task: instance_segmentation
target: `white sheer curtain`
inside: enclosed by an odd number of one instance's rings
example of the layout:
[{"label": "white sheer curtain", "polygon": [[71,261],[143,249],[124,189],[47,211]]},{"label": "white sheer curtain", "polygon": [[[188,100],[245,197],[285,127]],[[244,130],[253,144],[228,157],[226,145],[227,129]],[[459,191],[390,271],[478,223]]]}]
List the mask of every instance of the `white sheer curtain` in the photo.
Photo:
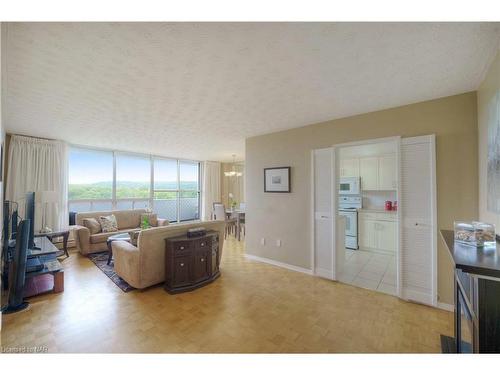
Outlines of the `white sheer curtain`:
[{"label": "white sheer curtain", "polygon": [[202,216],[203,220],[210,220],[211,218],[213,207],[213,202],[221,202],[221,179],[220,175],[221,169],[221,164],[218,162],[205,161],[203,169],[202,201]]},{"label": "white sheer curtain", "polygon": [[[68,207],[67,203],[68,189],[68,148],[64,142],[58,141],[13,135],[10,142],[8,158],[8,168],[6,192],[6,199],[19,203],[20,216],[24,218],[25,192],[55,191],[58,197],[58,203],[46,204],[46,225],[55,230],[64,228],[68,226]],[[35,210],[35,231],[41,229],[43,207],[38,203]]]}]

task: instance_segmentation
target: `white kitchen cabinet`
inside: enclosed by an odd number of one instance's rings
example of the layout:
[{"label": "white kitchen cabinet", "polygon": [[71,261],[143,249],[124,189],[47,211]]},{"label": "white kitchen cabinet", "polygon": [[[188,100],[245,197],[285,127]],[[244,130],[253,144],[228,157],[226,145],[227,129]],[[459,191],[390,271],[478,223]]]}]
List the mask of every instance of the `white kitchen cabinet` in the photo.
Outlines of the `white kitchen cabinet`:
[{"label": "white kitchen cabinet", "polygon": [[377,244],[375,225],[376,221],[367,219],[361,219],[361,216],[358,223],[359,244],[361,248],[376,248]]},{"label": "white kitchen cabinet", "polygon": [[361,190],[379,190],[378,187],[379,183],[378,182],[378,157],[364,157],[359,159],[359,165],[361,180]]},{"label": "white kitchen cabinet", "polygon": [[397,226],[396,222],[386,221],[378,221],[376,229],[377,231],[377,248],[381,250],[391,252],[395,252],[397,248]]},{"label": "white kitchen cabinet", "polygon": [[378,158],[378,190],[392,190],[397,188],[397,171],[396,154],[390,155],[385,155]]},{"label": "white kitchen cabinet", "polygon": [[397,223],[395,214],[375,213],[361,213],[359,215],[359,241],[362,248],[382,250],[388,252],[396,252],[397,248]]},{"label": "white kitchen cabinet", "polygon": [[350,159],[342,159],[340,162],[340,168],[341,176],[344,177],[358,177],[360,176],[359,167],[359,158],[354,158]]}]

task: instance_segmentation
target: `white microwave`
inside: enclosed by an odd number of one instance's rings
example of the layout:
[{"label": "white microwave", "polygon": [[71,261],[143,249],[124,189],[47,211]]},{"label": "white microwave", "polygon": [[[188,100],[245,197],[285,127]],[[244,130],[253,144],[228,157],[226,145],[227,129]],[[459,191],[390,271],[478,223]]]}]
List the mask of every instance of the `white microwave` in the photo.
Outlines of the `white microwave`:
[{"label": "white microwave", "polygon": [[339,189],[339,194],[342,195],[360,195],[361,193],[360,181],[360,177],[342,177],[340,178]]}]

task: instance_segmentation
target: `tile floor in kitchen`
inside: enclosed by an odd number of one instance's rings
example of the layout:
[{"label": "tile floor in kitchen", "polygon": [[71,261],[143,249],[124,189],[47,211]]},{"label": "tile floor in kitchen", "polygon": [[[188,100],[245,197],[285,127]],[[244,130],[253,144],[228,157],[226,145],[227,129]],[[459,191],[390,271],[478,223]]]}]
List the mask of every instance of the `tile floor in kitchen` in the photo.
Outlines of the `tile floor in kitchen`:
[{"label": "tile floor in kitchen", "polygon": [[396,262],[396,257],[392,255],[363,250],[354,250],[346,249],[345,264],[339,275],[339,281],[349,284],[367,289],[374,290],[393,295],[397,295],[396,284],[397,273]]}]

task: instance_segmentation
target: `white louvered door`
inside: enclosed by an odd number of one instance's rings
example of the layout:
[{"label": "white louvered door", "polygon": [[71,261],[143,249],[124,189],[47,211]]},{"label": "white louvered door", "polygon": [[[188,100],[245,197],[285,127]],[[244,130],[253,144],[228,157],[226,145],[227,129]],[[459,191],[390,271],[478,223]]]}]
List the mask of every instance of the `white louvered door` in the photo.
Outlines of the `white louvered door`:
[{"label": "white louvered door", "polygon": [[435,150],[435,139],[433,135],[401,139],[401,188],[400,205],[402,221],[401,240],[400,275],[400,296],[404,299],[435,306],[437,305],[437,236]]},{"label": "white louvered door", "polygon": [[315,275],[333,280],[335,279],[335,255],[334,244],[335,233],[333,229],[335,224],[335,218],[334,214],[336,205],[334,201],[335,173],[335,154],[333,148],[321,149],[313,150],[313,204],[314,216],[313,220],[314,232],[314,249],[313,270]]}]

